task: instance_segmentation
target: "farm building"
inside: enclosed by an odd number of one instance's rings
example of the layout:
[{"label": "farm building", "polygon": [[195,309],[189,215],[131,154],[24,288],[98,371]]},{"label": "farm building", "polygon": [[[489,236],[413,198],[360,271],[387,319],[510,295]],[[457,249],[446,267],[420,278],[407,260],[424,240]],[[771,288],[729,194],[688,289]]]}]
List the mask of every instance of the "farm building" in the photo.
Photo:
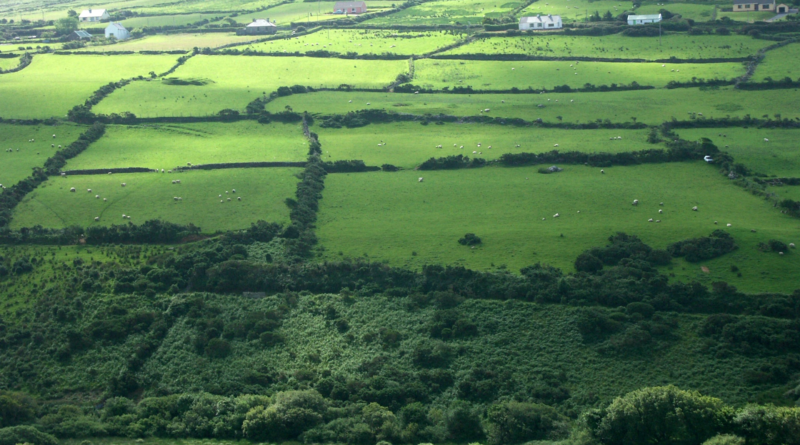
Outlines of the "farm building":
[{"label": "farm building", "polygon": [[83,10],[79,16],[79,21],[84,22],[98,22],[110,20],[110,16],[106,9],[99,9],[97,10],[89,9],[87,10]]},{"label": "farm building", "polygon": [[77,30],[70,34],[68,37],[69,40],[87,40],[91,39],[92,35],[87,32],[83,30]]},{"label": "farm building", "polygon": [[520,30],[531,30],[554,29],[558,29],[562,28],[562,21],[560,16],[556,15],[549,15],[545,16],[537,15],[539,16],[523,17],[520,18],[519,27]]},{"label": "farm building", "polygon": [[127,29],[123,27],[120,23],[115,22],[111,22],[105,29],[105,37],[109,39],[112,35],[118,40],[124,40],[130,37],[130,34]]},{"label": "farm building", "polygon": [[252,23],[248,24],[245,28],[245,34],[275,34],[277,30],[277,26],[268,19],[254,19]]},{"label": "farm building", "polygon": [[767,11],[773,11],[777,13],[789,13],[789,7],[785,4],[776,4],[774,0],[734,0],[733,12]]},{"label": "farm building", "polygon": [[367,12],[367,6],[365,2],[361,1],[341,1],[335,3],[333,13],[336,14],[359,14]]},{"label": "farm building", "polygon": [[629,25],[636,25],[661,22],[662,18],[662,14],[651,14],[649,15],[628,15],[627,20]]}]

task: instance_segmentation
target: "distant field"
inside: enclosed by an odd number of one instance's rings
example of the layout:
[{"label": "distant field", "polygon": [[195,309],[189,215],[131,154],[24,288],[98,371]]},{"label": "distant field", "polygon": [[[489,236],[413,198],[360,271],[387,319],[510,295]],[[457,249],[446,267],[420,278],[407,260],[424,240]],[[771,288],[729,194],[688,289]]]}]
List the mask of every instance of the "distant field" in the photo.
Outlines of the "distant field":
[{"label": "distant field", "polygon": [[489,115],[530,120],[540,118],[549,122],[556,122],[560,115],[564,122],[591,122],[597,119],[608,119],[613,122],[625,122],[636,116],[638,121],[656,125],[675,117],[680,120],[688,119],[688,112],[702,112],[706,117],[741,116],[748,114],[755,116],[778,113],[787,118],[800,117],[796,104],[800,97],[800,93],[793,90],[743,91],[730,88],[702,91],[695,88],[686,89],[629,91],[606,93],[551,93],[538,95],[520,94],[482,94],[478,96],[462,94],[409,94],[342,92],[321,92],[310,94],[300,94],[279,98],[267,104],[267,109],[273,112],[279,112],[289,105],[295,110],[326,114],[339,114],[364,109],[385,109],[391,112],[418,114],[444,114],[462,116],[478,115],[480,110],[491,108]]},{"label": "distant field", "polygon": [[[591,131],[530,128],[483,124],[451,124],[422,126],[418,121],[388,124],[375,124],[353,129],[316,128],[312,130],[318,134],[323,147],[323,160],[337,160],[360,159],[369,165],[381,165],[387,163],[406,168],[413,168],[431,157],[441,157],[460,154],[472,158],[477,157],[492,161],[505,153],[561,151],[602,152],[618,152],[662,148],[646,142],[647,130],[603,130]],[[617,136],[622,136],[623,140],[609,140]],[[378,145],[382,140],[386,145]]]},{"label": "distant field", "polygon": [[89,169],[123,167],[144,167],[158,169],[169,169],[189,163],[195,164],[273,161],[302,161],[306,159],[307,142],[304,138],[300,124],[260,124],[254,121],[243,122],[161,125],[123,126],[107,126],[105,135],[78,157],[70,161],[65,169]]},{"label": "distant field", "polygon": [[608,0],[549,0],[545,2],[535,2],[523,9],[519,16],[534,16],[538,14],[545,15],[549,14],[561,16],[564,23],[581,22],[585,22],[588,14],[593,14],[597,12],[602,16],[606,11],[610,11],[615,17],[627,11],[631,8],[631,3],[627,2]]},{"label": "distant field", "polygon": [[788,77],[795,81],[800,80],[800,66],[797,62],[800,58],[800,44],[794,43],[767,52],[764,59],[758,66],[751,80],[756,81],[763,81],[768,78],[778,81]]},{"label": "distant field", "polygon": [[19,64],[19,57],[15,58],[0,58],[0,70],[8,70],[14,68],[16,68]]},{"label": "distant field", "polygon": [[736,58],[746,57],[755,53],[760,49],[775,43],[771,41],[754,39],[749,36],[732,35],[728,36],[710,35],[695,36],[684,34],[668,34],[662,37],[661,46],[658,37],[629,37],[619,34],[604,36],[574,36],[533,33],[535,34],[513,37],[503,37],[481,38],[469,44],[448,51],[442,54],[521,54],[546,57],[586,57],[609,58],[640,59],[654,60],[675,57],[679,59]]},{"label": "distant field", "polygon": [[130,55],[109,57],[92,55],[79,56],[35,55],[32,64],[19,72],[0,75],[0,116],[4,118],[43,118],[55,116],[63,116],[74,106],[82,103],[97,89],[106,83],[149,73],[150,71],[163,72],[175,63],[177,56],[171,55]]},{"label": "distant field", "polygon": [[718,20],[722,19],[726,17],[734,21],[747,22],[751,23],[761,21],[774,17],[776,14],[773,12],[766,11],[750,12],[727,12],[717,11],[717,18]]},{"label": "distant field", "polygon": [[210,20],[226,15],[219,13],[202,14],[198,13],[196,14],[187,14],[169,15],[127,18],[121,22],[126,28],[131,29],[146,27],[171,26],[181,26],[201,21],[205,19]]},{"label": "distant field", "polygon": [[[336,2],[328,1],[322,1],[318,2],[298,2],[286,4],[270,8],[260,13],[259,18],[263,17],[268,18],[275,23],[279,25],[288,25],[293,22],[302,22],[307,26],[309,25],[313,27],[315,22],[322,20],[329,20],[346,18],[345,14],[332,14]],[[382,9],[391,8],[392,4],[400,4],[395,1],[370,1],[368,4],[368,12]],[[250,22],[253,14],[243,14],[237,17],[233,17],[238,23],[245,24]]]},{"label": "distant field", "polygon": [[233,34],[221,33],[201,33],[199,34],[163,34],[148,36],[143,38],[126,41],[112,45],[94,46],[88,46],[82,51],[158,51],[181,50],[190,50],[195,47],[202,48],[208,47],[213,48],[233,43],[245,43],[259,38],[259,36],[238,36]]},{"label": "distant field", "polygon": [[523,1],[510,1],[505,3],[488,0],[438,0],[417,5],[388,16],[368,20],[362,23],[374,25],[474,25],[480,25],[484,17],[497,18],[509,13],[515,8],[524,5]]},{"label": "distant field", "polygon": [[[757,173],[782,177],[800,177],[800,149],[797,144],[800,139],[800,130],[763,129],[753,128],[709,128],[701,129],[679,130],[682,139],[695,140],[704,137],[711,139],[721,150],[729,152],[736,161],[745,165]],[[719,137],[722,133],[727,137]],[[769,141],[763,141],[766,137]]]},{"label": "distant field", "polygon": [[386,53],[416,55],[424,54],[459,41],[459,36],[443,31],[439,32],[401,32],[381,30],[324,30],[312,34],[291,39],[277,40],[238,47],[240,49],[248,48],[256,51],[273,52],[304,53],[310,51],[330,51],[344,54],[350,52],[362,54],[382,54]]},{"label": "distant field", "polygon": [[[29,227],[39,224],[45,227],[83,226],[121,224],[127,221],[137,224],[153,219],[185,224],[192,223],[201,228],[204,233],[245,228],[257,220],[288,223],[289,208],[283,203],[286,198],[294,196],[297,180],[295,176],[302,169],[288,168],[253,168],[187,172],[176,174],[147,173],[59,177],[53,178],[28,195],[17,207],[13,216],[12,228]],[[122,220],[122,214],[131,215],[131,220]],[[172,179],[180,179],[182,184],[171,184]],[[70,186],[79,190],[73,193],[69,192]],[[236,188],[236,194],[224,193]],[[182,197],[182,201],[174,201],[175,196]],[[101,217],[100,222],[95,222],[94,217]],[[127,187],[120,187],[123,181]]]},{"label": "distant field", "polygon": [[[741,250],[723,261],[735,259],[744,276],[741,280],[732,275],[727,281],[737,286],[751,280],[753,287],[791,291],[797,285],[793,270],[800,266],[800,255],[781,256],[756,251],[756,243],[774,238],[793,243],[798,238],[797,221],[772,208],[771,204],[732,185],[713,167],[697,162],[608,168],[603,176],[596,167],[568,166],[560,174],[537,174],[537,167],[506,168],[496,167],[468,170],[383,172],[328,175],[319,215],[318,234],[327,259],[368,256],[374,260],[387,260],[390,264],[415,268],[428,264],[458,264],[477,269],[488,269],[505,263],[512,271],[539,262],[570,270],[577,255],[585,249],[604,244],[608,236],[619,231],[637,235],[657,249],[675,241],[707,234],[722,227],[735,237]],[[474,250],[458,244],[457,240],[468,232],[476,233],[484,242]],[[755,278],[760,271],[770,272],[767,280]],[[640,199],[638,208],[631,205],[632,199]],[[662,223],[648,222],[648,218],[661,219]],[[691,211],[692,206],[699,206],[699,212]],[[698,264],[684,267],[700,269]]]},{"label": "distant field", "polygon": [[[54,126],[27,126],[4,124],[0,124],[0,184],[8,187],[29,176],[34,167],[43,167],[45,161],[58,150],[58,145],[67,145],[76,140],[85,128],[69,124]],[[6,152],[10,147],[13,152]],[[56,133],[56,138],[51,137]],[[32,138],[35,142],[29,142]],[[51,147],[52,143],[56,147]]]},{"label": "distant field", "polygon": [[[636,14],[658,14],[660,10],[665,9],[673,14],[680,14],[683,19],[691,19],[698,22],[702,22],[711,20],[715,4],[679,3],[675,3],[671,2],[667,4],[662,4],[656,1],[647,1],[636,9]],[[721,6],[725,7],[729,7],[731,3],[722,3]]]},{"label": "distant field", "polygon": [[335,87],[345,83],[360,87],[378,88],[387,86],[400,74],[408,71],[407,60],[391,61],[374,61],[314,58],[226,56],[195,56],[176,71],[172,77],[209,79],[214,82],[203,86],[164,85],[160,80],[148,82],[135,82],[109,96],[94,108],[94,112],[105,113],[130,111],[141,117],[217,114],[222,109],[229,108],[243,110],[249,102],[262,95],[271,93],[281,86],[299,85]]},{"label": "distant field", "polygon": [[[196,0],[173,2],[165,2],[162,0],[141,0],[141,5],[137,6],[135,10],[145,13],[157,13],[162,14],[196,12],[213,12],[222,11],[231,12],[259,10],[281,2],[278,0]],[[129,8],[132,6],[125,6]]]}]

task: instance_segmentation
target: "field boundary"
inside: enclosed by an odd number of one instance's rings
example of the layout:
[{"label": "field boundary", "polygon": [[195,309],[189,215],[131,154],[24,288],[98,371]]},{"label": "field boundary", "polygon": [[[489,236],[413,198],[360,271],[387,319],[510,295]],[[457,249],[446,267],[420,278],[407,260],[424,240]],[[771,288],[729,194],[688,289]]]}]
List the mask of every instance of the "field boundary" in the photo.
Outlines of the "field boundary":
[{"label": "field boundary", "polygon": [[791,38],[766,47],[759,50],[747,67],[745,74],[736,79],[734,88],[739,88],[739,84],[747,83],[752,76],[754,75],[756,70],[765,57],[767,52],[788,45],[797,41],[797,38]]},{"label": "field boundary", "polygon": [[97,169],[87,169],[67,170],[61,171],[61,174],[65,176],[80,175],[97,175],[117,173],[137,173],[156,172],[157,170],[141,167],[128,167],[126,168],[119,168]]},{"label": "field boundary", "polygon": [[18,72],[25,68],[31,64],[33,59],[33,55],[27,52],[20,56],[20,60],[18,66],[7,70],[0,70],[0,74],[8,74]]},{"label": "field boundary", "polygon": [[297,167],[305,167],[308,163],[304,161],[295,162],[289,161],[274,161],[272,162],[249,162],[227,163],[202,164],[183,167],[179,167],[173,170],[183,171],[198,170],[211,170],[222,169],[245,168],[274,168]]}]

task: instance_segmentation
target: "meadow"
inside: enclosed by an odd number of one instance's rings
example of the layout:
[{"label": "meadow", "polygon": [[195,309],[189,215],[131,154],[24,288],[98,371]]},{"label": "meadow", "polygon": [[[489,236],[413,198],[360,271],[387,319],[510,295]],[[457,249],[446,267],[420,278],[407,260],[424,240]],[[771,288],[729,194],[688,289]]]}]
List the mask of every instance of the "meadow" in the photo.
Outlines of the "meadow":
[{"label": "meadow", "polygon": [[184,50],[189,51],[196,47],[199,48],[216,48],[225,45],[236,43],[244,43],[252,41],[260,37],[258,36],[238,36],[233,34],[223,33],[204,33],[194,34],[189,33],[185,34],[162,34],[147,36],[142,38],[125,41],[111,45],[93,46],[88,46],[82,51],[161,51]]},{"label": "meadow", "polygon": [[717,19],[720,20],[726,18],[734,21],[750,23],[759,22],[775,17],[775,12],[765,11],[743,12],[737,12],[727,11],[729,12],[717,11]]},{"label": "meadow", "polygon": [[0,58],[0,71],[5,70],[16,68],[19,64],[20,59],[21,58],[18,57],[14,58]]},{"label": "meadow", "polygon": [[[662,148],[646,142],[647,130],[566,130],[505,126],[490,124],[469,124],[451,123],[423,126],[418,122],[402,122],[387,124],[375,124],[353,129],[314,128],[322,144],[323,159],[327,161],[359,159],[370,165],[390,164],[411,170],[431,157],[442,157],[456,155],[494,160],[506,153],[562,151],[599,152],[624,152]],[[613,139],[619,136],[621,140]]]},{"label": "meadow", "polygon": [[678,59],[740,58],[755,54],[760,49],[775,43],[767,40],[758,40],[748,36],[730,35],[732,36],[708,35],[695,36],[681,33],[664,34],[659,42],[659,37],[629,37],[620,33],[604,36],[573,36],[536,33],[530,35],[511,37],[500,37],[480,38],[470,43],[448,51],[441,54],[521,54],[544,57],[588,57],[657,60],[674,57]]},{"label": "meadow", "polygon": [[602,16],[606,11],[610,11],[614,17],[629,11],[631,4],[627,2],[616,1],[612,0],[548,0],[545,2],[534,2],[521,11],[519,16],[552,15],[560,15],[564,23],[586,22],[588,15],[597,12]]},{"label": "meadow", "polygon": [[213,56],[195,56],[178,69],[171,77],[208,79],[213,82],[203,86],[187,85],[167,85],[158,80],[146,82],[134,82],[110,95],[93,109],[97,113],[132,112],[141,117],[217,114],[222,109],[244,110],[247,104],[258,97],[275,91],[278,87],[296,85],[337,87],[342,84],[371,88],[386,87],[400,74],[408,71],[407,60],[391,61],[381,61],[283,57]]},{"label": "meadow", "polygon": [[[655,1],[644,1],[635,11],[636,14],[658,14],[663,8],[675,15],[679,15],[684,19],[691,19],[697,22],[703,22],[711,20],[715,6],[714,2],[692,3],[673,3],[665,4]],[[730,7],[730,2],[722,2],[717,4],[718,7]],[[718,14],[717,18],[720,18]]]},{"label": "meadow", "polygon": [[484,17],[499,18],[511,12],[516,8],[525,4],[521,1],[499,2],[488,0],[436,0],[414,6],[384,17],[380,17],[368,20],[362,23],[373,25],[462,25],[466,26],[471,25],[475,26],[481,24]]},{"label": "meadow", "polygon": [[[0,124],[0,166],[0,184],[8,187],[29,176],[34,167],[42,167],[47,159],[59,150],[58,145],[67,145],[74,141],[86,129],[68,123],[56,126],[23,126],[7,124]],[[35,142],[29,142],[32,138]],[[55,134],[56,138],[51,137]]]},{"label": "meadow", "polygon": [[415,74],[413,84],[435,89],[471,86],[474,90],[506,90],[515,87],[521,89],[550,89],[562,85],[568,85],[573,88],[580,88],[587,83],[595,85],[628,84],[635,82],[641,85],[662,87],[672,80],[686,82],[694,78],[714,79],[712,78],[730,79],[745,73],[741,63],[695,64],[626,63],[551,61],[502,62],[490,61],[463,61],[455,60],[423,59],[415,62]]},{"label": "meadow", "polygon": [[142,167],[167,170],[190,163],[194,165],[214,163],[248,162],[305,161],[308,144],[303,135],[301,125],[280,123],[260,124],[254,121],[242,121],[229,123],[176,124],[128,126],[106,126],[106,134],[78,157],[69,161],[65,169],[95,169],[125,167]]},{"label": "meadow", "polygon": [[351,29],[343,30],[335,29],[333,30],[323,30],[307,35],[279,40],[275,40],[238,47],[238,49],[248,49],[256,51],[273,52],[304,53],[310,51],[326,51],[342,53],[377,54],[422,55],[459,41],[459,36],[445,31],[411,32],[399,32],[388,30],[369,30]]},{"label": "meadow", "polygon": [[[268,18],[275,23],[279,25],[287,25],[291,23],[297,23],[309,27],[313,27],[315,22],[348,18],[343,14],[332,14],[336,2],[330,1],[316,1],[312,2],[297,2],[285,4],[273,7],[261,12],[258,17]],[[390,8],[399,3],[394,1],[370,1],[368,4],[368,12]],[[244,14],[231,18],[244,25],[250,22],[252,14]]]},{"label": "meadow", "polygon": [[[129,222],[140,224],[153,219],[182,224],[192,223],[205,233],[248,228],[251,222],[262,221],[288,223],[289,210],[283,200],[294,196],[297,180],[296,174],[303,170],[295,168],[231,169],[174,173],[147,173],[53,177],[30,194],[15,208],[11,228],[31,227],[37,225],[53,228],[75,225],[79,226],[123,224]],[[181,184],[171,184],[174,179],[181,179]],[[130,215],[132,219],[122,219],[123,214]],[[75,186],[76,192],[68,191]],[[182,197],[179,202],[173,197]]]},{"label": "meadow", "polygon": [[[147,27],[172,26],[182,26],[204,20],[211,20],[225,14],[215,13],[210,13],[206,14],[198,13],[193,14],[162,15],[156,16],[131,17],[124,19],[121,23],[129,30],[138,28]],[[97,25],[84,24],[86,27],[97,26]]]},{"label": "meadow", "polygon": [[[513,168],[491,167],[471,170],[413,171],[342,174],[329,175],[319,217],[317,234],[325,250],[323,258],[364,257],[398,266],[418,268],[425,264],[454,264],[476,269],[491,269],[505,265],[512,271],[541,262],[571,271],[576,256],[590,247],[604,245],[608,236],[620,231],[636,235],[655,248],[663,248],[675,241],[707,235],[716,229],[724,229],[733,236],[741,249],[727,257],[743,271],[743,277],[729,276],[728,282],[743,289],[792,291],[797,285],[792,269],[800,266],[800,254],[781,255],[756,251],[757,243],[773,238],[792,243],[798,235],[796,220],[775,210],[771,204],[734,186],[713,167],[700,162],[606,168],[602,175],[599,168],[565,165],[563,173],[539,174],[536,166]],[[482,244],[473,250],[456,242],[466,233],[474,233],[482,239]],[[769,272],[770,279],[755,279],[762,272]],[[632,199],[640,200],[640,206],[631,206]],[[661,219],[662,223],[648,222],[648,218]],[[700,269],[701,264],[682,267]]]},{"label": "meadow", "polygon": [[782,80],[787,77],[795,81],[800,80],[800,75],[797,71],[797,61],[800,56],[800,44],[794,43],[767,52],[764,59],[758,66],[752,78],[753,81],[764,81],[770,78],[776,81]]},{"label": "meadow", "polygon": [[171,55],[134,55],[116,56],[112,59],[107,56],[88,55],[82,56],[36,55],[29,66],[18,72],[0,75],[0,118],[44,118],[56,116],[63,116],[74,106],[82,103],[91,96],[93,92],[103,85],[123,79],[147,74],[152,71],[161,72],[165,71],[175,63],[177,56]]},{"label": "meadow", "polygon": [[640,122],[655,126],[670,119],[687,120],[691,113],[702,113],[707,117],[742,116],[749,114],[756,117],[781,113],[783,117],[792,119],[800,117],[800,111],[795,105],[800,98],[800,93],[794,90],[744,91],[729,87],[716,89],[702,90],[696,88],[590,93],[550,93],[537,95],[521,94],[417,94],[342,92],[322,92],[295,95],[278,98],[267,104],[267,111],[280,112],[288,105],[296,111],[326,114],[341,114],[366,108],[387,110],[391,112],[417,114],[441,114],[461,116],[478,116],[480,109],[491,108],[488,115],[529,120],[540,118],[548,122],[557,122],[559,115],[564,122],[592,122],[598,119],[607,119],[613,122],[629,122],[633,116]]}]

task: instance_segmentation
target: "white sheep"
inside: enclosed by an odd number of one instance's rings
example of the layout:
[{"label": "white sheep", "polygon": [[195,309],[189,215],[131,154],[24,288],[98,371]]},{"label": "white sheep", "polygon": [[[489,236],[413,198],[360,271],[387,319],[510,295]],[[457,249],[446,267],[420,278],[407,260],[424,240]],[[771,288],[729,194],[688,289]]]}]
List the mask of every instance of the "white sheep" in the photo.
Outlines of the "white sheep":
[{"label": "white sheep", "polygon": [[655,219],[652,218],[648,219],[648,222],[654,222],[654,220]]},{"label": "white sheep", "polygon": [[107,198],[103,198],[103,201],[106,202],[107,200]]},{"label": "white sheep", "polygon": [[729,223],[728,222],[727,227],[731,227],[732,225],[733,224]]},{"label": "white sheep", "polygon": [[604,174],[605,173],[603,168],[602,170],[601,168],[601,174]]},{"label": "white sheep", "polygon": [[663,212],[662,208],[661,210],[660,208],[658,211],[659,214],[662,214]]},{"label": "white sheep", "polygon": [[230,192],[226,191],[225,190],[225,194],[228,194]]},{"label": "white sheep", "polygon": [[560,216],[559,213],[557,213],[552,216],[555,218],[556,218]]},{"label": "white sheep", "polygon": [[108,175],[112,175],[114,173],[112,172],[108,172]]},{"label": "white sheep", "polygon": [[661,220],[657,220],[654,222],[659,223],[661,222]]},{"label": "white sheep", "polygon": [[125,183],[121,183],[122,188],[123,187],[126,187],[127,184]]},{"label": "white sheep", "polygon": [[98,199],[101,197],[99,195],[95,195],[95,198]]},{"label": "white sheep", "polygon": [[554,147],[559,147],[559,144],[556,143],[555,145],[554,143]]},{"label": "white sheep", "polygon": [[231,198],[227,198],[227,201],[231,201]]},{"label": "white sheep", "polygon": [[768,138],[764,138],[764,142],[769,142],[769,139]]},{"label": "white sheep", "polygon": [[71,187],[70,190],[70,192],[76,192],[76,191],[75,187]]},{"label": "white sheep", "polygon": [[237,197],[237,200],[240,201],[241,201],[242,198],[241,197]]},{"label": "white sheep", "polygon": [[789,247],[793,249],[795,248],[795,244],[793,243],[791,243],[790,242]]},{"label": "white sheep", "polygon": [[634,199],[632,203],[632,205],[637,206],[639,204],[639,200],[638,199]]},{"label": "white sheep", "polygon": [[125,219],[131,219],[131,216],[129,215],[125,217],[127,218]]},{"label": "white sheep", "polygon": [[784,255],[784,252],[779,252],[779,255]]},{"label": "white sheep", "polygon": [[51,136],[54,138],[56,138],[56,135],[54,134]]},{"label": "white sheep", "polygon": [[125,214],[122,214],[122,217],[123,219],[127,217],[126,216]]},{"label": "white sheep", "polygon": [[488,149],[491,149],[493,147],[490,145],[489,144]]},{"label": "white sheep", "polygon": [[55,146],[55,144],[51,144],[51,148],[54,148]]},{"label": "white sheep", "polygon": [[179,184],[181,183],[181,180],[176,180],[176,183]]},{"label": "white sheep", "polygon": [[547,219],[546,218],[542,218],[543,221]]},{"label": "white sheep", "polygon": [[58,145],[58,148],[62,148],[62,145]]},{"label": "white sheep", "polygon": [[92,191],[92,189],[87,189],[87,192],[91,193]]},{"label": "white sheep", "polygon": [[692,209],[692,211],[698,211],[698,207],[697,206],[693,206]]},{"label": "white sheep", "polygon": [[94,220],[94,221],[98,221],[101,219],[99,217],[95,217]]},{"label": "white sheep", "polygon": [[714,221],[714,223],[712,224],[717,225],[718,223],[718,221]]},{"label": "white sheep", "polygon": [[164,173],[164,169],[161,169],[161,173]]},{"label": "white sheep", "polygon": [[236,190],[234,189],[232,189],[232,193],[236,193]]},{"label": "white sheep", "polygon": [[474,154],[475,154],[478,152],[476,151],[471,152]]},{"label": "white sheep", "polygon": [[423,177],[419,177],[418,179],[418,183],[419,181],[420,183],[424,181],[424,178]]},{"label": "white sheep", "polygon": [[223,203],[224,201],[225,200],[220,200],[220,203]]},{"label": "white sheep", "polygon": [[178,197],[173,197],[174,201],[177,201],[178,199]]},{"label": "white sheep", "polygon": [[483,111],[488,112],[490,112],[490,110],[491,109],[487,108]]}]

